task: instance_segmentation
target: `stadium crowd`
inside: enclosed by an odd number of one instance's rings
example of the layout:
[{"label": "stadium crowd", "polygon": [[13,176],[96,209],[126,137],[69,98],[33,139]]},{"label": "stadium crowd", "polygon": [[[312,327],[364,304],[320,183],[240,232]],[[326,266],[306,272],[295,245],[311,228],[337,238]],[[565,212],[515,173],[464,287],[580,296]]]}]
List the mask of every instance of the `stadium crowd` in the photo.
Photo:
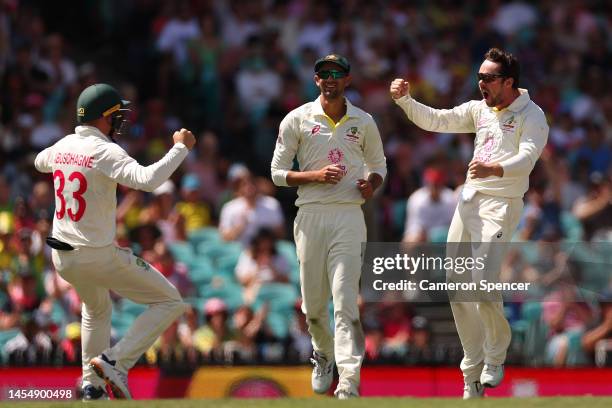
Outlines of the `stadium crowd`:
[{"label": "stadium crowd", "polygon": [[[467,98],[480,99],[475,74],[486,49],[500,46],[516,54],[522,63],[521,84],[547,115],[550,126],[549,143],[532,175],[516,240],[533,242],[531,253],[513,252],[504,265],[503,277],[519,276],[542,286],[544,303],[516,299],[507,309],[515,332],[509,358],[514,363],[564,365],[592,364],[605,339],[612,343],[612,280],[609,273],[612,233],[612,69],[612,17],[605,1],[542,1],[535,4],[517,1],[313,1],[301,0],[85,1],[77,8],[64,1],[1,0],[0,7],[0,340],[2,364],[78,364],[80,359],[79,298],[54,271],[44,239],[50,232],[56,196],[50,178],[34,171],[34,154],[74,130],[76,97],[88,84],[111,82],[133,103],[131,136],[117,142],[142,163],[156,161],[167,149],[172,131],[184,126],[197,132],[197,147],[173,178],[150,194],[119,188],[117,243],[130,247],[172,281],[192,308],[163,335],[143,359],[150,364],[215,362],[224,364],[306,362],[312,351],[304,319],[299,309],[299,284],[292,235],[295,189],[275,190],[268,174],[280,121],[287,112],[318,95],[313,79],[314,60],[333,51],[347,56],[352,63],[353,83],[346,96],[356,105],[373,114],[383,139],[390,172],[383,188],[365,209],[370,241],[443,242],[473,148],[471,135],[431,134],[409,124],[387,94],[392,77],[409,78],[414,97],[434,107],[451,107]],[[408,303],[361,303],[368,362],[451,364],[462,358],[456,342],[436,341],[436,325],[425,309]],[[142,308],[125,301],[114,303],[113,330],[120,336]],[[593,302],[584,301],[580,288],[592,289]],[[570,287],[546,291],[564,278]]]}]

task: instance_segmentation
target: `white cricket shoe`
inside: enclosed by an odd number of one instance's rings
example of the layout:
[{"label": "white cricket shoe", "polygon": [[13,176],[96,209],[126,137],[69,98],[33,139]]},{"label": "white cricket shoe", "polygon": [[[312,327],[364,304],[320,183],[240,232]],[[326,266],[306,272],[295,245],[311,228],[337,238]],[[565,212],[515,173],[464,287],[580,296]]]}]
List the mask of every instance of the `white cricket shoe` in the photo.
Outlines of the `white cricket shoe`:
[{"label": "white cricket shoe", "polygon": [[334,360],[329,361],[323,356],[313,351],[313,358],[310,359],[311,363],[314,365],[311,378],[312,389],[315,393],[324,394],[329,390],[333,380],[333,372]]},{"label": "white cricket shoe", "polygon": [[482,373],[481,371],[480,382],[484,387],[492,388],[498,386],[501,382],[504,376],[504,369],[503,365],[499,365],[485,364]]},{"label": "white cricket shoe", "polygon": [[464,387],[463,400],[482,398],[484,395],[484,386],[478,381],[469,383],[465,383]]},{"label": "white cricket shoe", "polygon": [[110,387],[114,397],[117,399],[131,399],[131,395],[128,387],[127,374],[121,371],[115,367],[115,361],[110,361],[103,353],[100,356],[92,358],[89,363],[89,365],[100,378],[104,380],[106,384]]}]

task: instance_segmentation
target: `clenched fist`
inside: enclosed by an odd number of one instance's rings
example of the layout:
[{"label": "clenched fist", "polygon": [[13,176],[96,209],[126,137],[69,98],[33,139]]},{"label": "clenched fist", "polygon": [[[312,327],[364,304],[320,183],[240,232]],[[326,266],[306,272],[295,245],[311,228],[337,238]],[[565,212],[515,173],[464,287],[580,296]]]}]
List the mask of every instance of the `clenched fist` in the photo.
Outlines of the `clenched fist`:
[{"label": "clenched fist", "polygon": [[184,144],[189,150],[191,150],[195,144],[196,141],[194,136],[192,132],[182,127],[180,131],[175,131],[173,135],[173,139],[175,144],[180,142]]},{"label": "clenched fist", "polygon": [[390,94],[393,99],[398,99],[409,94],[410,87],[409,82],[403,79],[399,78],[393,80],[390,86]]}]

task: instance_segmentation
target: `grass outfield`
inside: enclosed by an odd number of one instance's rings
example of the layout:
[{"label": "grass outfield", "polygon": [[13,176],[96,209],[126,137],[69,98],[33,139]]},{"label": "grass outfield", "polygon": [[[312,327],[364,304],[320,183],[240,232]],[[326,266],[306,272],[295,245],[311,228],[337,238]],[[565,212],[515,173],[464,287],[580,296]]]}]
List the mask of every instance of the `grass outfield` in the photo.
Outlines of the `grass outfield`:
[{"label": "grass outfield", "polygon": [[[475,401],[463,401],[458,399],[446,398],[365,398],[348,401],[338,401],[331,398],[327,399],[223,399],[191,400],[159,400],[137,401],[109,401],[97,403],[87,403],[86,408],[99,407],[167,408],[193,408],[198,407],[233,408],[306,408],[346,407],[377,408],[398,408],[402,407],[421,408],[487,407],[496,408],[517,408],[546,407],[562,408],[569,407],[580,407],[597,408],[612,407],[612,397],[552,397],[550,398],[487,398]],[[83,404],[79,402],[51,402],[47,401],[35,402],[24,402],[11,403],[2,402],[2,408],[28,408],[57,407],[84,408]]]}]

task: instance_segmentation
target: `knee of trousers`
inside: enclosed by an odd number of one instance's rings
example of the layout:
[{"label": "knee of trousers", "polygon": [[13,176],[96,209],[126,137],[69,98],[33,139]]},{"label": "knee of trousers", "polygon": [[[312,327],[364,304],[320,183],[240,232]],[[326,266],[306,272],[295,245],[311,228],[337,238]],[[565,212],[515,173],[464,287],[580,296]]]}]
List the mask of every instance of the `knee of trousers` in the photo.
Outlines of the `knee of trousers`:
[{"label": "knee of trousers", "polygon": [[110,319],[112,312],[112,303],[109,299],[108,302],[105,302],[97,307],[93,307],[83,302],[82,309],[82,314],[84,318],[88,318],[98,320]]},{"label": "knee of trousers", "polygon": [[335,325],[346,325],[351,326],[360,325],[360,320],[358,312],[356,313],[352,313],[345,310],[335,310],[334,315]]},{"label": "knee of trousers", "polygon": [[171,306],[173,310],[176,314],[177,316],[182,314],[187,311],[189,304],[183,302],[181,298],[180,300],[173,300],[168,302]]}]

